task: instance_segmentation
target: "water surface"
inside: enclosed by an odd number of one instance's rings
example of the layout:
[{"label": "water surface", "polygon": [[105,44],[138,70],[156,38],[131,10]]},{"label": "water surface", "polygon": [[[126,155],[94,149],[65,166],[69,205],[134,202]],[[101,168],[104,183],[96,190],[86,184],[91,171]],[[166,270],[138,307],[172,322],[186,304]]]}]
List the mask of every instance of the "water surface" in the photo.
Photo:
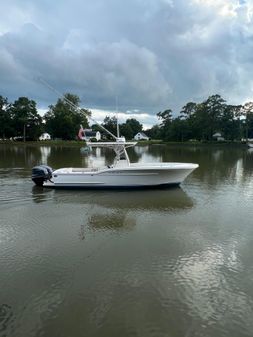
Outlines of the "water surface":
[{"label": "water surface", "polygon": [[192,173],[180,187],[165,190],[133,191],[58,191],[36,187],[30,179],[31,168],[41,162],[55,168],[67,166],[85,166],[113,162],[113,153],[104,150],[94,151],[90,159],[78,147],[22,146],[0,145],[0,336],[12,337],[23,336],[139,336],[188,336],[216,336],[253,336],[253,249],[252,203],[253,197],[253,152],[244,148],[222,147],[148,146],[131,148],[130,157],[132,161],[180,161],[197,163],[201,166]]}]

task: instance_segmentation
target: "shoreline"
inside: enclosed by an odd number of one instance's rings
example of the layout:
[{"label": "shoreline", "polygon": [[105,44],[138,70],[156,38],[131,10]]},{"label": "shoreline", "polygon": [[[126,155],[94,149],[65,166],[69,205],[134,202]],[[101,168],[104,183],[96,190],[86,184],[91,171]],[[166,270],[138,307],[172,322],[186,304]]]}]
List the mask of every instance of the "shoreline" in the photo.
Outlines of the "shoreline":
[{"label": "shoreline", "polygon": [[[171,145],[176,146],[174,145],[181,146],[190,146],[194,147],[199,146],[226,146],[241,147],[245,147],[248,145],[244,142],[234,141],[221,141],[223,142],[212,141],[208,142],[208,141],[203,142],[199,141],[193,142],[166,142],[159,140],[151,140],[149,141],[137,141],[137,146],[156,145],[166,145],[170,146]],[[42,141],[28,141],[24,142],[20,141],[13,141],[7,140],[5,141],[1,140],[0,145],[23,146],[66,146],[66,147],[70,146],[74,147],[81,146],[81,147],[86,146],[86,143],[82,141],[78,141],[74,140],[70,141],[59,140],[55,141],[54,140]]]}]

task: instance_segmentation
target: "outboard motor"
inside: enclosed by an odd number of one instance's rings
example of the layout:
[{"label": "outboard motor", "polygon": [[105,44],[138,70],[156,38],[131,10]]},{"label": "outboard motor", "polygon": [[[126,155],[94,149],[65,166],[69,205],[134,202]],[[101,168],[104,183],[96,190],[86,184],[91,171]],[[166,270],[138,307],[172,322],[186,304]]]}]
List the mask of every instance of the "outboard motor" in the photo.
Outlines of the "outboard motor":
[{"label": "outboard motor", "polygon": [[39,165],[32,168],[32,179],[37,186],[43,186],[43,183],[46,181],[51,179],[53,171],[52,168],[46,165]]}]

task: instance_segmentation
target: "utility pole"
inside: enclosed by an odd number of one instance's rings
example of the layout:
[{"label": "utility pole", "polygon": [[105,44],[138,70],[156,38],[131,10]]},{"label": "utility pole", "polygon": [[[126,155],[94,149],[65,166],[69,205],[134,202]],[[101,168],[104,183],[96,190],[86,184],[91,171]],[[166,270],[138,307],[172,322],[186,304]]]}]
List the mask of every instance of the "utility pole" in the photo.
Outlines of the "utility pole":
[{"label": "utility pole", "polygon": [[23,142],[27,141],[26,140],[26,126],[24,122],[23,131]]}]

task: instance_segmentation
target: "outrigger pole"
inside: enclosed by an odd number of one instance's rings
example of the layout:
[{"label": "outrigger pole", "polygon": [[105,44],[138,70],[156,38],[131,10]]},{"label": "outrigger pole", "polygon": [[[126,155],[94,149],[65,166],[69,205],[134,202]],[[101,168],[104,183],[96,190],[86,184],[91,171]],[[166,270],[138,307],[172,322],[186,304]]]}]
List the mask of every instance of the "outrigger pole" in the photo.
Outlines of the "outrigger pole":
[{"label": "outrigger pole", "polygon": [[119,136],[117,137],[103,126],[99,123],[93,118],[87,114],[84,110],[76,105],[67,98],[61,93],[59,92],[43,79],[39,77],[38,80],[39,81],[51,90],[61,97],[68,105],[76,110],[82,111],[90,120],[96,124],[103,130],[113,137],[117,142],[117,140]]}]

